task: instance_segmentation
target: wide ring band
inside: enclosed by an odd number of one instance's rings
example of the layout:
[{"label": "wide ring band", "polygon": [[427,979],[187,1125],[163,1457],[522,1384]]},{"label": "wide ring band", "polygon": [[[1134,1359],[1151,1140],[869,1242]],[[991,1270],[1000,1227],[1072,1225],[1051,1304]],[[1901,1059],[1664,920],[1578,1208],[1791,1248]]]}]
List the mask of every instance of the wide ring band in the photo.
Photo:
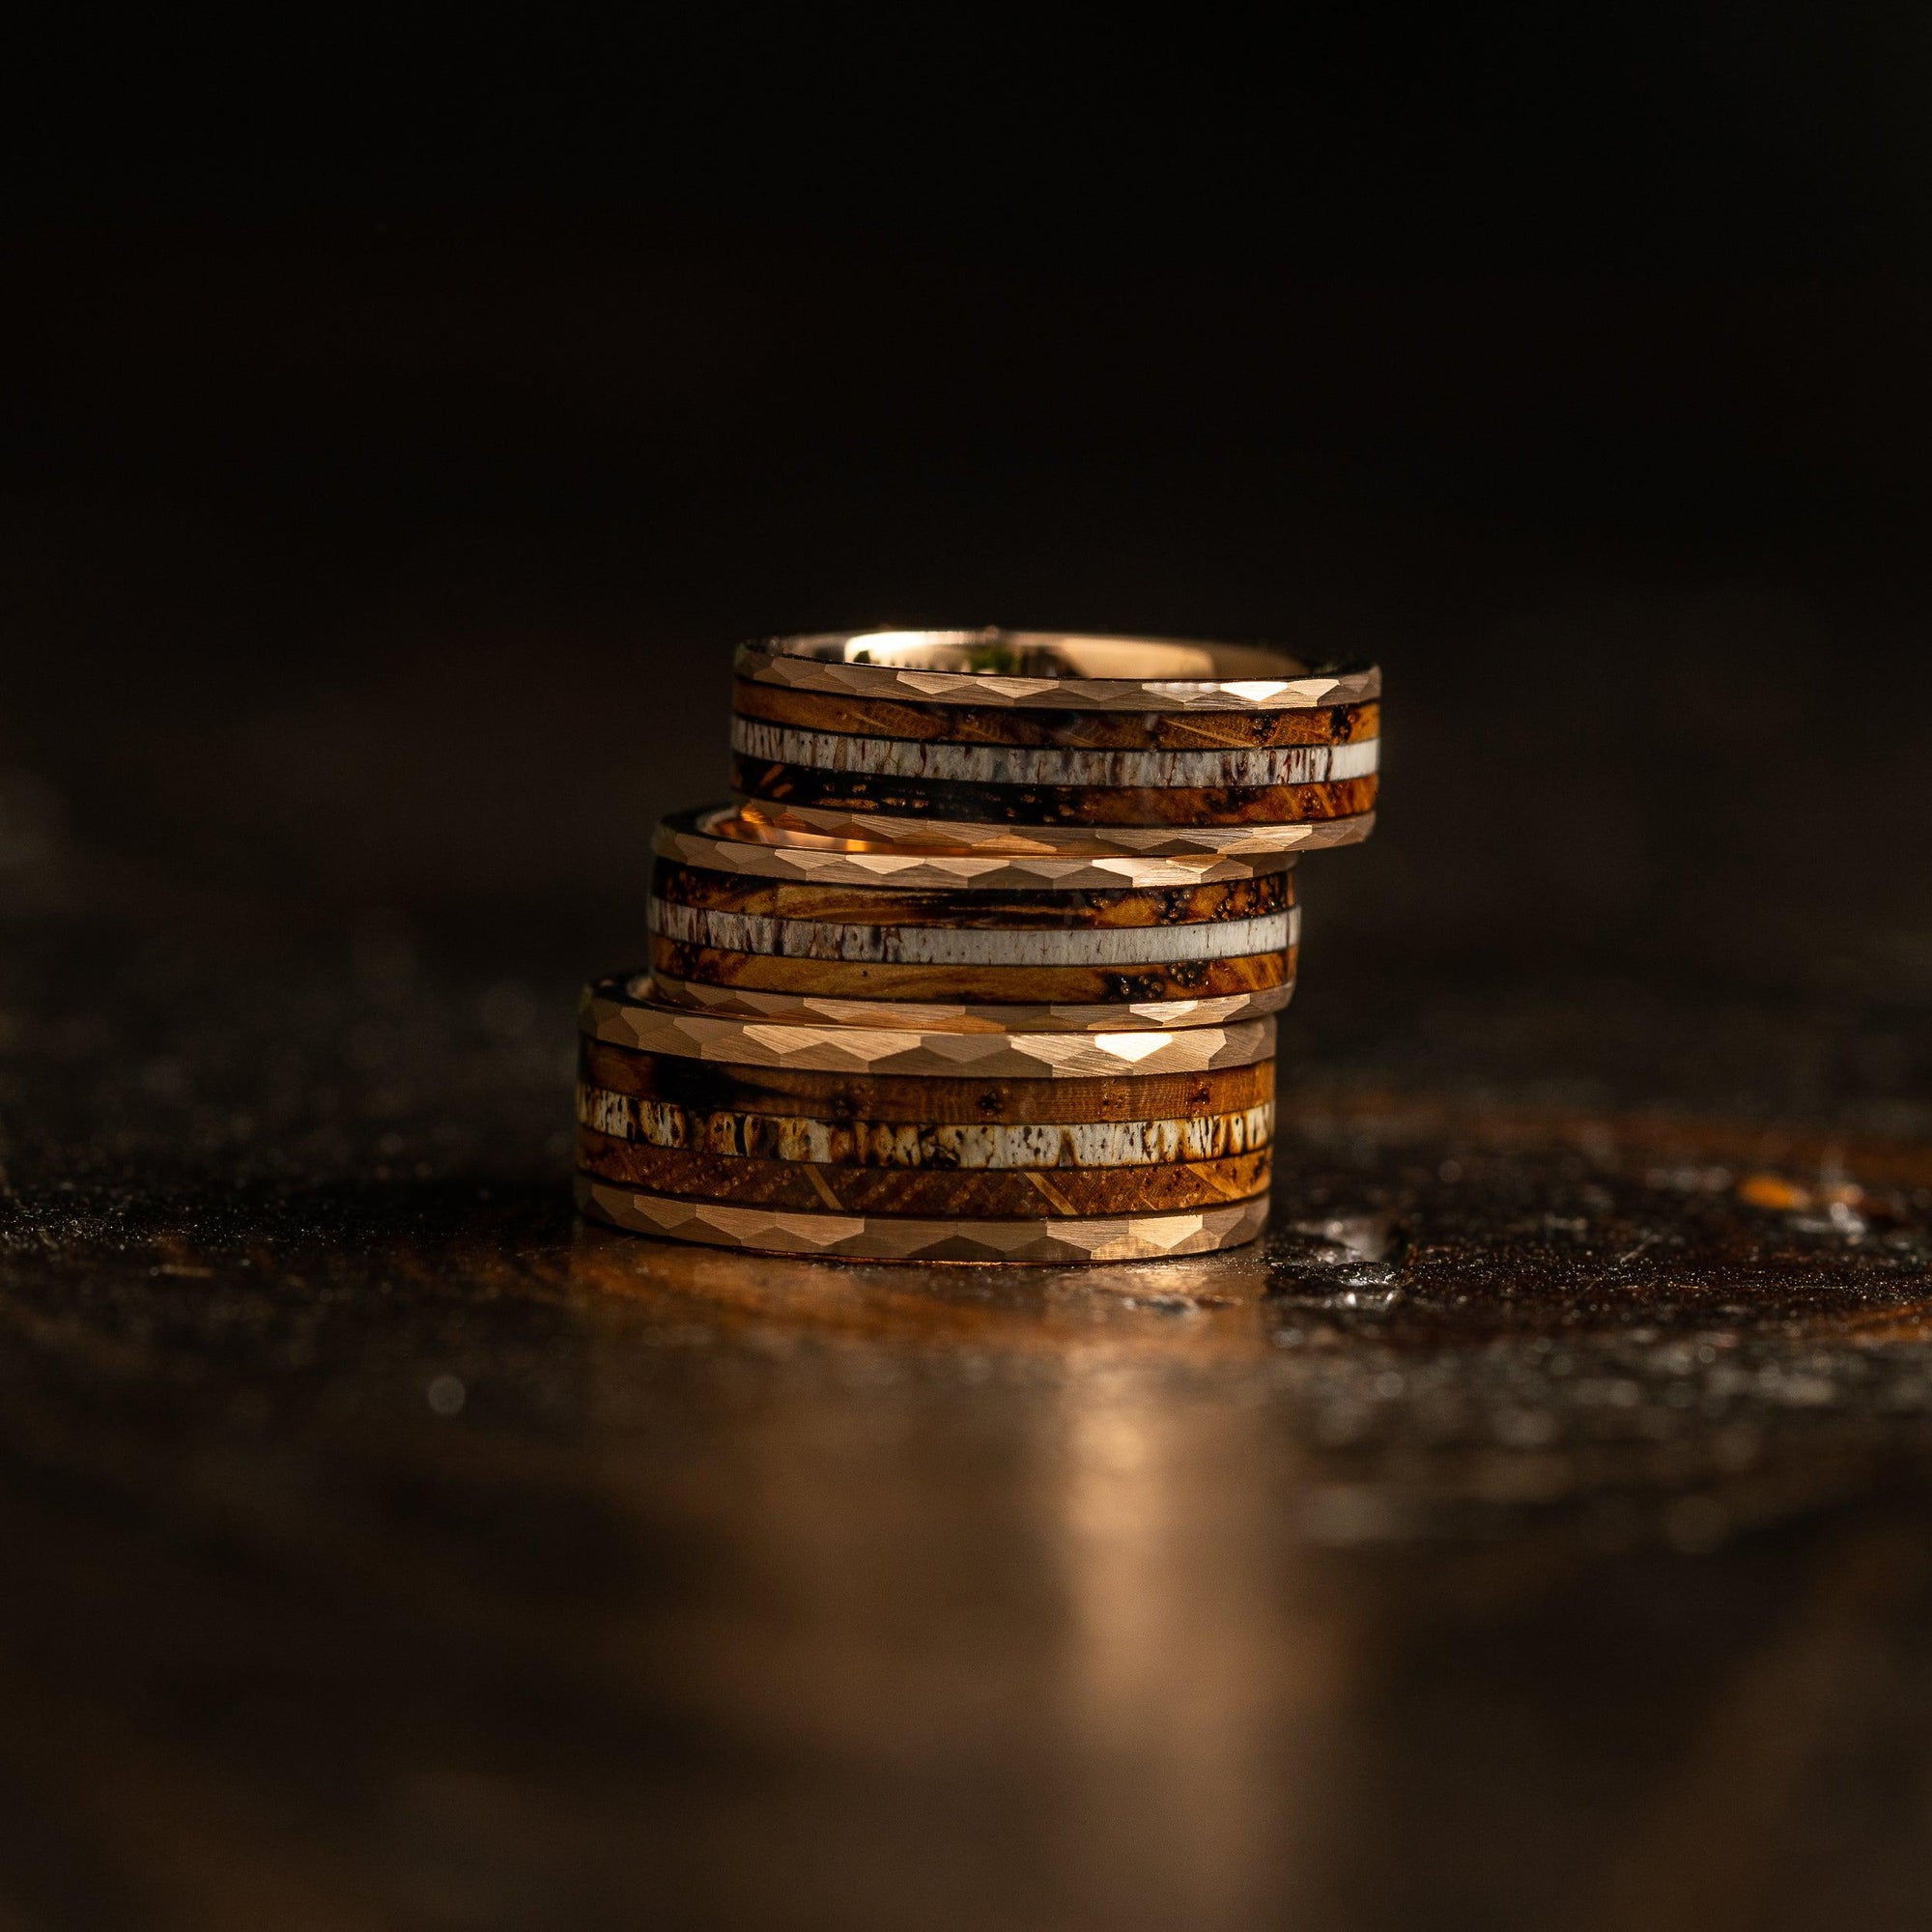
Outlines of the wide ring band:
[{"label": "wide ring band", "polygon": [[[686,826],[660,828],[649,912],[652,972],[672,986],[704,984],[791,995],[999,1006],[1105,1005],[1282,994],[1292,987],[1299,925],[1291,859],[1275,856],[1257,863],[1206,860],[1016,861],[867,856],[742,843]],[[1055,877],[1067,875],[1108,882],[1065,889]],[[1177,882],[1129,885],[1122,875]],[[946,883],[907,885],[908,875]]]},{"label": "wide ring band", "polygon": [[673,1012],[655,1001],[613,998],[608,985],[586,995],[578,1094],[578,1169],[584,1201],[617,1225],[729,1245],[902,1259],[1114,1259],[1221,1246],[1258,1232],[1271,1177],[1274,1111],[1273,1022],[1133,1035],[957,1035],[757,1025]]}]

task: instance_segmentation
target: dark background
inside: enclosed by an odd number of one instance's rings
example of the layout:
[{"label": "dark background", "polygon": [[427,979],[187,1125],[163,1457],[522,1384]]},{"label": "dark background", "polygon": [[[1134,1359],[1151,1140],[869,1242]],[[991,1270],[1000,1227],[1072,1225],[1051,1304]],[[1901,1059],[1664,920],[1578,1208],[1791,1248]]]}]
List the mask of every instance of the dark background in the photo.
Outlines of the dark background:
[{"label": "dark background", "polygon": [[[129,923],[198,947],[403,945],[552,1009],[579,972],[639,955],[650,821],[724,788],[728,645],[747,633],[891,621],[1177,632],[1377,657],[1388,673],[1387,807],[1373,845],[1310,866],[1300,1048],[1552,1082],[1615,1080],[1631,1038],[1747,1007],[1805,1013],[1808,1038],[1839,1042],[1932,993],[1924,611],[1932,170],[1925,17],[1903,8],[1411,15],[1378,8],[1264,39],[998,17],[845,31],[726,9],[691,25],[484,39],[289,26],[252,43],[175,25],[17,67],[13,103],[0,604],[0,854],[20,914]],[[1597,1017],[1489,1065],[1485,1010],[1581,997]],[[1905,1097],[1917,1063],[1871,1075]]]}]

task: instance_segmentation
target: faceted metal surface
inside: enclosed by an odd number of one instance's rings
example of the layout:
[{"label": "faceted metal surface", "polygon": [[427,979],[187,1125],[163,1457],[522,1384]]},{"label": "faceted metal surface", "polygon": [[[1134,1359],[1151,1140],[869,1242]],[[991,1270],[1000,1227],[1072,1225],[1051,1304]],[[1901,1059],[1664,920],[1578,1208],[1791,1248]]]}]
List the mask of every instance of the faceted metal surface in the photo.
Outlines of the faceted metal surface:
[{"label": "faceted metal surface", "polygon": [[[1279,653],[1248,647],[1152,639],[1116,639],[1049,633],[838,633],[741,644],[735,656],[736,674],[755,681],[862,696],[894,696],[931,703],[1134,711],[1308,708],[1363,701],[1379,696],[1379,672],[1375,668],[1316,671]],[[968,668],[974,658],[1009,648],[1058,658],[1066,668],[1062,674],[1027,677]],[[872,663],[845,661],[851,650],[867,651]]]},{"label": "faceted metal surface", "polygon": [[821,837],[852,850],[1102,859],[1118,855],[1148,857],[1197,856],[1222,858],[1312,852],[1360,842],[1372,833],[1377,817],[1373,811],[1336,818],[1264,825],[1134,826],[1027,826],[794,806],[739,795],[736,800],[741,821],[749,833],[776,841],[799,834]]},{"label": "faceted metal surface", "polygon": [[581,1212],[631,1232],[713,1246],[792,1255],[890,1262],[1100,1263],[1162,1259],[1236,1247],[1259,1236],[1268,1218],[1267,1197],[1194,1212],[1138,1217],[1024,1221],[940,1221],[777,1211],[671,1199],[616,1187],[580,1175],[575,1185]]},{"label": "faceted metal surface", "polygon": [[1217,998],[1097,1005],[950,1004],[840,998],[715,985],[658,974],[646,980],[662,1002],[729,1017],[801,1025],[867,1026],[932,1032],[1006,1033],[1018,1032],[1108,1032],[1222,1026],[1280,1011],[1293,999],[1293,984]]},{"label": "faceted metal surface", "polygon": [[731,710],[739,716],[781,726],[933,743],[1126,753],[1191,752],[1347,744],[1379,735],[1379,701],[1289,709],[1180,710],[1079,710],[948,703],[799,689],[738,677],[731,684]]},{"label": "faceted metal surface", "polygon": [[636,1050],[730,1064],[832,1072],[1085,1079],[1114,1075],[1199,1072],[1271,1059],[1275,1050],[1276,1025],[1271,1015],[1224,1026],[1168,1030],[1123,1029],[1118,1033],[1016,1033],[909,1032],[890,1029],[763,1024],[689,1011],[628,992],[639,977],[593,981],[580,1001],[580,1030],[590,1037]]},{"label": "faceted metal surface", "polygon": [[910,849],[856,849],[847,843],[817,842],[824,835],[802,833],[781,837],[772,828],[726,805],[675,813],[659,824],[652,845],[656,856],[727,874],[815,884],[954,891],[1103,891],[1183,887],[1250,879],[1293,867],[1293,852],[1271,850],[1142,854],[1127,851],[1099,854],[986,851],[954,853]]}]

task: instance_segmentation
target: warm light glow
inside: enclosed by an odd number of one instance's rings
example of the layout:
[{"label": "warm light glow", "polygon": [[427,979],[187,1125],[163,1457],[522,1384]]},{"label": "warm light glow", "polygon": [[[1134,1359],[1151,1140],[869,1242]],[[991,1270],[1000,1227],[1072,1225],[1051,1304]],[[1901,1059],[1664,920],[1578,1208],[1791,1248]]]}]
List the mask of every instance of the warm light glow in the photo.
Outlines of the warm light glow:
[{"label": "warm light glow", "polygon": [[1164,1033],[1138,1031],[1130,1033],[1098,1034],[1094,1037],[1095,1042],[1102,1050],[1119,1056],[1130,1062],[1138,1061],[1158,1050],[1170,1037]]},{"label": "warm light glow", "polygon": [[847,663],[868,663],[921,668],[931,649],[975,645],[997,634],[972,631],[883,631],[852,637],[845,641],[842,655]]}]

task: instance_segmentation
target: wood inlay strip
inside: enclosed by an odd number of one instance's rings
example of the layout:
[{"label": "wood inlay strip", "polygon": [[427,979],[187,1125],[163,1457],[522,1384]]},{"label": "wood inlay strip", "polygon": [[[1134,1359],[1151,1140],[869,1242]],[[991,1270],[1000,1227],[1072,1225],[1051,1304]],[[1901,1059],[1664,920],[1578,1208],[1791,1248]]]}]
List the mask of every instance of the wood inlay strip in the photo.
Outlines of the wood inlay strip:
[{"label": "wood inlay strip", "polygon": [[1117,1002],[1122,1004],[1213,997],[1272,988],[1293,981],[1298,954],[1293,947],[1232,957],[1112,967],[978,965],[922,965],[805,959],[690,945],[654,935],[649,945],[652,970],[670,978],[757,990],[915,1001],[937,1000],[1030,1005]]},{"label": "wood inlay strip", "polygon": [[1259,788],[1001,786],[856,775],[735,756],[734,786],[742,795],[805,806],[992,823],[1142,827],[1292,822],[1357,816],[1374,810],[1377,779],[1361,778],[1331,782]]},{"label": "wood inlay strip", "polygon": [[1128,967],[1196,961],[1282,950],[1297,942],[1298,908],[1248,917],[1177,924],[1063,928],[955,927],[944,924],[847,923],[812,919],[780,919],[652,899],[648,910],[652,932],[678,944],[808,960],[926,966],[983,965],[1021,967],[1099,966]]},{"label": "wood inlay strip", "polygon": [[578,1151],[579,1170],[608,1181],[639,1186],[656,1194],[802,1210],[825,1209],[868,1215],[957,1215],[973,1217],[1159,1212],[1230,1204],[1267,1190],[1271,1159],[1267,1148],[1217,1160],[1115,1168],[1034,1170],[931,1170],[823,1165],[738,1156],[620,1141],[581,1128]]},{"label": "wood inlay strip", "polygon": [[1267,1146],[1272,1138],[1273,1102],[1263,1100],[1236,1112],[1163,1119],[1063,1123],[886,1122],[696,1109],[579,1083],[577,1094],[578,1124],[611,1139],[769,1159],[903,1168],[988,1169],[1127,1166],[1223,1158]]},{"label": "wood inlay strip", "polygon": [[1285,868],[1251,877],[1192,885],[1152,888],[986,891],[968,886],[953,890],[912,889],[892,885],[820,884],[723,871],[661,858],[653,865],[653,897],[679,905],[776,919],[824,921],[852,924],[937,925],[954,928],[1034,929],[1070,927],[1144,928],[1246,919],[1274,912],[1294,903],[1293,871]]},{"label": "wood inlay strip", "polygon": [[961,1078],[917,1075],[854,1075],[774,1067],[739,1066],[637,1051],[587,1039],[581,1042],[580,1078],[585,1086],[643,1099],[663,1100],[696,1113],[732,1112],[831,1120],[917,1121],[937,1126],[981,1122],[1030,1124],[1190,1118],[1238,1112],[1274,1099],[1274,1060],[1195,1073],[1161,1075],[1119,1075],[1092,1079]]},{"label": "wood inlay strip", "polygon": [[1321,783],[1366,777],[1378,771],[1379,743],[1376,737],[1349,743],[1217,749],[1194,752],[1089,750],[932,742],[793,728],[734,715],[731,732],[732,751],[745,758],[868,777],[920,780],[973,785],[1112,787],[1262,788]]},{"label": "wood inlay strip", "polygon": [[740,679],[734,689],[735,713],[776,725],[901,739],[1063,749],[1185,751],[1354,743],[1379,735],[1379,705],[1374,702],[1294,710],[1107,712],[983,707],[810,692]]}]

